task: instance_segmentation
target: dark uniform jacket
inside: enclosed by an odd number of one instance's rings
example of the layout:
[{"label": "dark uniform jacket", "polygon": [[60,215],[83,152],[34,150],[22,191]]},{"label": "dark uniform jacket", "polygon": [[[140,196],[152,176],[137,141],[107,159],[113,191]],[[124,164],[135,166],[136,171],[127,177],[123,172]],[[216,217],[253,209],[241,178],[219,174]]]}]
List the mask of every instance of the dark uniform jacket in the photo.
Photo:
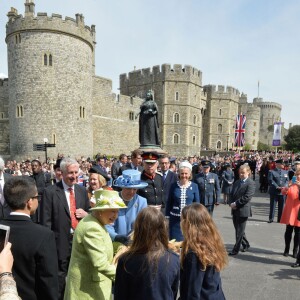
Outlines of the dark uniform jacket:
[{"label": "dark uniform jacket", "polygon": [[[10,207],[7,204],[5,200],[3,204],[0,201],[0,220],[5,218],[8,217],[11,211]],[[4,185],[5,183],[8,179],[12,177],[10,174],[4,173],[3,172],[4,180]]]},{"label": "dark uniform jacket", "polygon": [[206,206],[213,205],[220,202],[220,187],[219,180],[217,174],[209,172],[205,177],[203,171],[195,176],[194,182],[198,185],[200,197],[200,203]]},{"label": "dark uniform jacket", "polygon": [[163,190],[163,183],[162,176],[158,173],[156,173],[153,179],[146,175],[144,171],[143,171],[141,175],[141,180],[146,182],[149,184],[146,188],[138,190],[138,194],[143,197],[147,199],[147,204],[150,205],[160,205],[165,206],[165,202]]},{"label": "dark uniform jacket", "polygon": [[281,190],[277,188],[279,187],[284,187],[288,186],[288,182],[289,180],[288,176],[288,172],[284,170],[275,168],[277,169],[270,170],[268,174],[269,190],[270,195],[279,195],[281,194]]}]

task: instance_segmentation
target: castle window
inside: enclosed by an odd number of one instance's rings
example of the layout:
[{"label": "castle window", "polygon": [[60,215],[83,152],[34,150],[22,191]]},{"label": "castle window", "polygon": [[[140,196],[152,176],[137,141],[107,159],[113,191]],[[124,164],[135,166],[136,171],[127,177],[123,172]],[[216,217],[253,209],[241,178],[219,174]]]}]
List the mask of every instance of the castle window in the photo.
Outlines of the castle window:
[{"label": "castle window", "polygon": [[129,120],[133,121],[134,119],[134,112],[130,111],[129,114]]},{"label": "castle window", "polygon": [[173,136],[173,144],[179,144],[180,139],[179,134],[175,133]]},{"label": "castle window", "polygon": [[54,144],[56,144],[56,134],[54,133],[53,132],[51,142]]},{"label": "castle window", "polygon": [[49,58],[49,66],[52,66],[52,55],[50,53]]},{"label": "castle window", "polygon": [[173,123],[179,123],[180,122],[180,118],[179,113],[174,113],[173,118]]},{"label": "castle window", "polygon": [[222,125],[220,124],[218,124],[218,130],[217,128],[218,132],[218,133],[222,133]]},{"label": "castle window", "polygon": [[85,108],[86,107],[80,106],[80,118],[85,118],[86,117],[85,112]]},{"label": "castle window", "polygon": [[253,125],[256,126],[256,122],[254,122]]},{"label": "castle window", "polygon": [[16,108],[16,117],[19,118],[23,117],[24,116],[23,107],[22,105],[17,105]]},{"label": "castle window", "polygon": [[130,104],[133,105],[133,97],[130,97]]},{"label": "castle window", "polygon": [[221,116],[222,112],[221,108],[220,110],[219,108],[219,116]]},{"label": "castle window", "polygon": [[178,101],[179,101],[179,92],[176,92],[175,95],[175,100]]},{"label": "castle window", "polygon": [[193,117],[193,124],[196,124],[197,120],[197,118],[195,114]]},{"label": "castle window", "polygon": [[16,34],[15,39],[15,43],[18,44],[18,36]]},{"label": "castle window", "polygon": [[253,140],[252,143],[252,145],[255,145],[255,140]]},{"label": "castle window", "polygon": [[192,144],[195,145],[196,145],[196,137],[197,136],[193,135],[192,140]]},{"label": "castle window", "polygon": [[19,43],[21,43],[21,35],[19,33],[18,37],[19,39]]},{"label": "castle window", "polygon": [[1,112],[1,119],[4,119],[4,114],[5,113]]},{"label": "castle window", "polygon": [[255,130],[253,133],[253,136],[257,135],[256,134]]},{"label": "castle window", "polygon": [[217,144],[217,149],[221,149],[221,141],[218,141]]},{"label": "castle window", "polygon": [[47,54],[44,54],[44,65],[47,66],[48,64],[48,59]]}]

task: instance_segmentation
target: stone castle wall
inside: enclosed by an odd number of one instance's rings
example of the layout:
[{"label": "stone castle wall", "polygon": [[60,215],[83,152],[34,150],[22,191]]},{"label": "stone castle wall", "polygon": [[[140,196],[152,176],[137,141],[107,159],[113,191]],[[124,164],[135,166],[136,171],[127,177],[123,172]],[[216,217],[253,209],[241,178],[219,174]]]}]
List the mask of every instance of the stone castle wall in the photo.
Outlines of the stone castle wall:
[{"label": "stone castle wall", "polygon": [[122,96],[117,96],[111,93],[107,93],[111,82],[104,78],[98,77],[94,77],[93,92],[93,115],[92,119],[93,127],[93,137],[94,153],[100,153],[117,156],[121,153],[129,154],[133,150],[139,147],[139,141],[138,137],[139,127],[137,114],[139,113],[140,107],[143,100],[136,97]]},{"label": "stone castle wall", "polygon": [[207,103],[208,105],[204,120],[204,128],[205,136],[204,134],[203,144],[206,149],[216,149],[221,150],[233,148],[234,140],[234,128],[236,116],[238,112],[239,100],[240,94],[238,90],[230,86],[226,87],[220,84],[216,89],[216,85],[204,85],[204,90],[207,94]]},{"label": "stone castle wall", "polygon": [[10,151],[9,150],[9,120],[8,116],[9,98],[9,90],[8,79],[4,79],[4,80],[0,79],[0,155],[5,156],[9,155]]}]

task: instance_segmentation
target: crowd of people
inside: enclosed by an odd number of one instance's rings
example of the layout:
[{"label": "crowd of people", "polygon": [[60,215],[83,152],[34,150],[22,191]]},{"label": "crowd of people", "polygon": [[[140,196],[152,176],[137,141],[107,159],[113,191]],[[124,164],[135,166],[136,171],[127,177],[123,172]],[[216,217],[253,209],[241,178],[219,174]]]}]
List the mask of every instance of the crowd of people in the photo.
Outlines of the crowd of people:
[{"label": "crowd of people", "polygon": [[[229,262],[223,241],[213,220],[214,207],[223,203],[230,206],[236,241],[229,255],[237,255],[250,249],[250,243],[245,235],[247,220],[252,215],[251,201],[256,189],[255,176],[259,175],[259,190],[262,194],[269,190],[270,198],[269,225],[274,221],[276,203],[278,207],[277,221],[286,225],[284,256],[289,255],[291,240],[294,231],[293,257],[297,258],[292,267],[300,267],[299,235],[300,231],[299,211],[300,159],[292,153],[229,153],[225,156],[175,158],[153,152],[142,152],[136,149],[130,155],[122,154],[117,158],[108,158],[104,155],[97,155],[94,160],[82,157],[74,159],[60,155],[54,160],[43,162],[38,158],[21,162],[0,159],[0,224],[10,226],[10,242],[0,254],[0,300],[7,292],[4,287],[9,285],[14,297],[18,297],[14,286],[13,273],[19,296],[23,299],[109,299],[113,290],[115,299],[176,299],[179,289],[181,299],[213,299],[225,299],[222,289],[220,272]],[[170,240],[176,240],[180,245],[176,254],[170,249]],[[10,263],[4,263],[4,255]],[[12,267],[12,254],[15,262]]]}]

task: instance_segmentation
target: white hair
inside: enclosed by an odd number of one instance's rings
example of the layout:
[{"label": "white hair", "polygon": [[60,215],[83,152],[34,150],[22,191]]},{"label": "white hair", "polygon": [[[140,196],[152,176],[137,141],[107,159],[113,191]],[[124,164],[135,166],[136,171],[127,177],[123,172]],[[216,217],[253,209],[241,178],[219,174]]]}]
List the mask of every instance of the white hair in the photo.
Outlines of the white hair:
[{"label": "white hair", "polygon": [[0,172],[4,170],[5,164],[4,159],[3,161],[2,157],[0,157]]},{"label": "white hair", "polygon": [[66,158],[62,159],[62,160],[60,164],[60,168],[63,173],[67,172],[67,170],[68,166],[73,165],[77,165],[79,168],[79,166],[78,162],[74,159],[70,158]]}]

